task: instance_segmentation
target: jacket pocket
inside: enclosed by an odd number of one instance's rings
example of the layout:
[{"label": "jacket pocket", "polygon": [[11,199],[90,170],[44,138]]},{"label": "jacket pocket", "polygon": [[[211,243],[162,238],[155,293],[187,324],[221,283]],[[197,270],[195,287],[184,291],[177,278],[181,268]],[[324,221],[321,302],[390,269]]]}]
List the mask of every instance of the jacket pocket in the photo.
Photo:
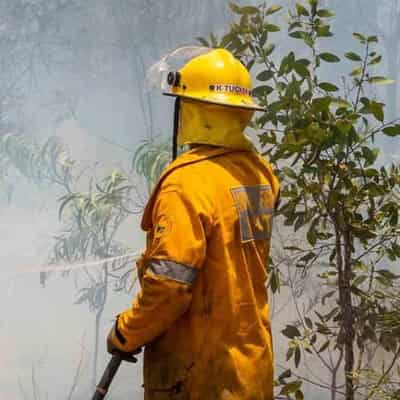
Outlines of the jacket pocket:
[{"label": "jacket pocket", "polygon": [[189,399],[186,384],[194,364],[193,362],[189,363],[189,360],[183,360],[173,353],[166,355],[146,349],[145,354],[144,383],[145,391],[149,398],[160,400],[166,399],[183,400]]}]

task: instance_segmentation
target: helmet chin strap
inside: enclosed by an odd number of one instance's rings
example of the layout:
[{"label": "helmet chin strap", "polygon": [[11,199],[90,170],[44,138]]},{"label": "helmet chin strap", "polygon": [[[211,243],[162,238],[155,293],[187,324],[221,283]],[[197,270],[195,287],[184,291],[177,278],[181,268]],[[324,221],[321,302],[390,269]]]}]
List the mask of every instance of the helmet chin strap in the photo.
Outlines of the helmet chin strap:
[{"label": "helmet chin strap", "polygon": [[178,139],[179,122],[180,104],[180,97],[175,98],[174,115],[173,136],[173,141],[172,158],[174,161],[177,157],[177,153],[178,143],[177,145]]}]

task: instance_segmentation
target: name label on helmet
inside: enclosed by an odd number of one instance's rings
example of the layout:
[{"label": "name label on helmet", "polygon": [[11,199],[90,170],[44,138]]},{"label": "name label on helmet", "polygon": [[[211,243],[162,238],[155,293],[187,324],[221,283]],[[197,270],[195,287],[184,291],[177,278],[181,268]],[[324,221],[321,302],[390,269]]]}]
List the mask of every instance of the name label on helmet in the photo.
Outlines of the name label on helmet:
[{"label": "name label on helmet", "polygon": [[237,85],[223,84],[215,84],[208,86],[211,91],[227,93],[232,93],[236,94],[243,95],[251,96],[251,90],[248,89]]}]

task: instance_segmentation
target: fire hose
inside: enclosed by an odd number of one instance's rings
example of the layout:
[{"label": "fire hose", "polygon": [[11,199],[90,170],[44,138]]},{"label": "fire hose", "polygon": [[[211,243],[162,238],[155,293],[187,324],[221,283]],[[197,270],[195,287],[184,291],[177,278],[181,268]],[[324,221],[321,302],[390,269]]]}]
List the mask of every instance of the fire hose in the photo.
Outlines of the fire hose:
[{"label": "fire hose", "polygon": [[118,353],[114,353],[111,359],[108,363],[106,368],[103,374],[92,398],[92,400],[103,400],[105,397],[111,384],[114,377],[117,372],[120,365],[123,359],[122,354]]}]

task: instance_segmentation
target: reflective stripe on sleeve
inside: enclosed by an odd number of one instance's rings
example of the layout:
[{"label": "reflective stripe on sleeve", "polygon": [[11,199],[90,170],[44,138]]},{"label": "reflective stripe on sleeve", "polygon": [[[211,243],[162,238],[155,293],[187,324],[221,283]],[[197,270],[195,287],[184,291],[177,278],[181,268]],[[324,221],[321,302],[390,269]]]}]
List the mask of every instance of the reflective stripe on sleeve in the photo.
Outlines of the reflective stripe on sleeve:
[{"label": "reflective stripe on sleeve", "polygon": [[150,261],[149,270],[154,274],[160,276],[169,278],[176,281],[190,285],[193,283],[197,275],[198,271],[196,268],[182,264],[173,261],[165,260],[156,260],[154,259]]}]

